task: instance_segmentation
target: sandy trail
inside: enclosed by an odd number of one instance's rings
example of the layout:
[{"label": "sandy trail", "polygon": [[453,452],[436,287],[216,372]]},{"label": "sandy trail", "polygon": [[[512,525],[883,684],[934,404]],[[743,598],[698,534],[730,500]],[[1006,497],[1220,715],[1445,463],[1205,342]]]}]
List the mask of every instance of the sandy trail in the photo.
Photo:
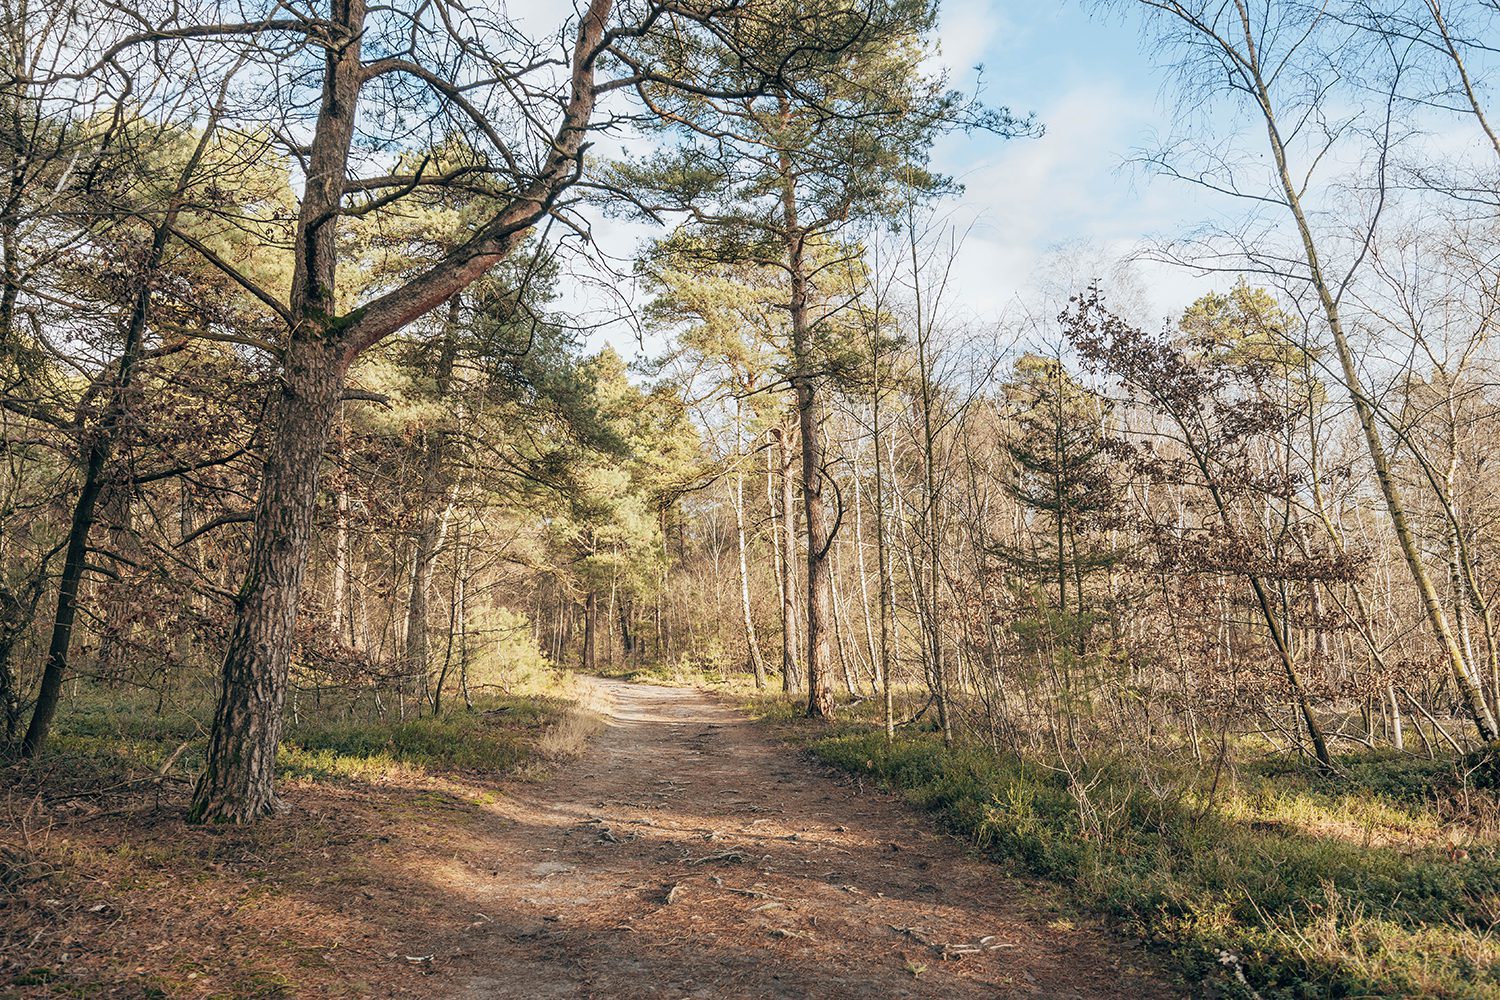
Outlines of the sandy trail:
[{"label": "sandy trail", "polygon": [[[415,954],[432,953],[443,968],[433,994],[478,997],[1157,997],[1176,992],[1130,964],[1147,962],[1136,948],[1093,929],[1055,921],[1035,889],[976,859],[893,797],[842,782],[777,745],[731,710],[696,691],[590,679],[607,706],[608,725],[582,757],[538,783],[515,785],[453,857],[422,864],[423,894],[436,890],[474,915],[465,927],[409,928],[404,938]],[[986,949],[943,959],[943,945]]]}]

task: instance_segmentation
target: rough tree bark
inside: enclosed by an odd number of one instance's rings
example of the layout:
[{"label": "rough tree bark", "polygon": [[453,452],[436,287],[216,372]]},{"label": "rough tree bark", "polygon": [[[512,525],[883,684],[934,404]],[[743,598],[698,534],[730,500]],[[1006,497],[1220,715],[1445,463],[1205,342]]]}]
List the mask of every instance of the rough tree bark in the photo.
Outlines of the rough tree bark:
[{"label": "rough tree bark", "polygon": [[588,673],[597,673],[597,637],[598,597],[591,590],[587,595],[584,607],[583,618],[584,631],[581,658],[582,669]]},{"label": "rough tree bark", "polygon": [[[331,624],[334,636],[351,647],[356,646],[354,617],[348,605],[350,590],[350,534],[349,525],[350,503],[347,481],[341,481],[338,486],[335,505],[334,563],[332,569]],[[339,447],[343,446],[346,433],[345,418],[341,402],[337,420]]]},{"label": "rough tree bark", "polygon": [[322,103],[311,141],[296,232],[291,300],[278,310],[289,329],[281,387],[270,410],[264,467],[247,571],[221,673],[221,689],[205,768],[188,814],[191,821],[248,822],[278,810],[274,768],[300,591],[308,554],[319,469],[350,365],[368,348],[448,300],[504,260],[574,180],[595,101],[594,72],[612,2],[592,0],[583,12],[572,52],[570,91],[543,170],[492,218],[477,228],[470,239],[426,272],[344,316],[337,315],[335,299],[336,241],[361,88],[388,66],[361,60],[366,0],[333,0],[328,21]]},{"label": "rough tree bark", "polygon": [[246,822],[282,808],[274,792],[275,762],[281,731],[291,644],[313,525],[317,484],[326,436],[342,394],[347,365],[336,350],[328,348],[325,338],[294,338],[281,388],[274,403],[247,573],[237,600],[236,615],[224,661],[220,693],[210,738],[206,769],[199,781],[190,815],[193,821]]},{"label": "rough tree bark", "polygon": [[809,285],[804,234],[799,221],[795,181],[787,155],[782,155],[783,219],[790,290],[788,306],[793,342],[793,371],[791,379],[795,395],[801,445],[803,510],[806,523],[806,674],[808,686],[807,714],[812,717],[830,717],[835,707],[829,679],[831,652],[827,625],[831,615],[831,581],[828,562],[831,539],[823,498],[824,476],[822,446],[819,431],[823,413],[814,338],[809,316]]},{"label": "rough tree bark", "polygon": [[787,427],[772,428],[777,445],[780,489],[780,543],[776,546],[779,553],[777,567],[782,613],[782,671],[783,691],[788,694],[796,692],[800,686],[798,680],[801,673],[797,654],[798,636],[797,628],[795,556],[797,551],[795,490],[793,477],[794,459],[788,438],[791,432]]}]

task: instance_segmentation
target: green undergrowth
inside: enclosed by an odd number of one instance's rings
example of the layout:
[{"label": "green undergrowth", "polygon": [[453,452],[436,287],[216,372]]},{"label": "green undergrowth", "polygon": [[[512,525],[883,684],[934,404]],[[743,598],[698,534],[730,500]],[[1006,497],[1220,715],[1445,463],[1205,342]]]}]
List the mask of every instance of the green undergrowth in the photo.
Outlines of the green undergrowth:
[{"label": "green undergrowth", "polygon": [[503,773],[514,770],[536,758],[539,738],[548,728],[564,721],[572,704],[561,698],[488,696],[477,701],[474,711],[461,710],[402,721],[376,721],[316,723],[295,728],[283,742],[279,763],[285,776],[317,779],[336,778],[368,780],[401,770],[428,772]]},{"label": "green undergrowth", "polygon": [[[590,715],[571,696],[571,686],[561,681],[551,693],[486,694],[475,697],[472,711],[460,703],[438,715],[409,715],[404,721],[394,711],[353,713],[334,705],[306,707],[287,720],[278,760],[281,777],[306,780],[376,780],[398,774],[504,774],[573,750],[574,735],[591,730]],[[64,790],[102,790],[153,780],[160,774],[176,782],[191,779],[203,766],[212,706],[205,700],[182,699],[163,709],[155,699],[118,691],[84,690],[64,703],[45,752],[24,766],[22,775],[55,794]]]},{"label": "green undergrowth", "polygon": [[1190,771],[1147,773],[1139,760],[1099,759],[1072,773],[983,748],[947,747],[932,733],[902,733],[890,744],[881,731],[856,722],[810,735],[809,748],[817,757],[848,772],[871,775],[936,815],[998,860],[1065,885],[1077,902],[1172,950],[1189,980],[1228,994],[1274,998],[1351,997],[1500,997],[1500,943],[1493,938],[1500,912],[1500,860],[1496,856],[1493,797],[1470,788],[1456,762],[1374,753],[1342,757],[1342,777],[1322,777],[1294,763],[1246,765],[1211,775]]}]

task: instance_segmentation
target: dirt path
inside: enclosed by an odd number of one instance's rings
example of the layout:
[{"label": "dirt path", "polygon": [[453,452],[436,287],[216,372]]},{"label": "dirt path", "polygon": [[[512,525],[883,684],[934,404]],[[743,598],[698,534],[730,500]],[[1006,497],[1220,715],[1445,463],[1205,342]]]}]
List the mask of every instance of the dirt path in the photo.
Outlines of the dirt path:
[{"label": "dirt path", "polygon": [[[435,890],[474,914],[464,930],[410,928],[405,947],[442,965],[440,994],[479,997],[1153,997],[1174,992],[1131,966],[1132,947],[1097,931],[1050,918],[1035,890],[974,859],[892,797],[840,783],[776,745],[730,710],[695,691],[594,680],[607,697],[609,724],[583,757],[539,783],[514,787],[452,859],[421,867],[429,885],[411,887],[424,895]],[[944,960],[942,947],[982,949]]]}]

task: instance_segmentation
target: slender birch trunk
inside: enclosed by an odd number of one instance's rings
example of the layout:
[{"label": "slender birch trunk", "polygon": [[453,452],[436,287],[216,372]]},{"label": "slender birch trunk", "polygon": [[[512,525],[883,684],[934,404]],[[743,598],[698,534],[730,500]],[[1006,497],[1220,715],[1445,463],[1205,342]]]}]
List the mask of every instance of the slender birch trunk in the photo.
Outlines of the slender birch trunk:
[{"label": "slender birch trunk", "polygon": [[1299,235],[1312,284],[1333,340],[1339,364],[1364,437],[1365,443],[1392,526],[1437,644],[1445,657],[1481,739],[1489,743],[1498,737],[1495,720],[1450,624],[1410,524],[1404,498],[1394,476],[1386,447],[1381,437],[1376,411],[1359,371],[1358,362],[1344,326],[1338,297],[1325,274],[1320,253],[1302,202],[1302,188],[1293,177],[1272,96],[1259,61],[1259,44],[1244,0],[1235,0],[1244,35],[1244,55],[1238,56],[1262,116],[1282,193]]}]

